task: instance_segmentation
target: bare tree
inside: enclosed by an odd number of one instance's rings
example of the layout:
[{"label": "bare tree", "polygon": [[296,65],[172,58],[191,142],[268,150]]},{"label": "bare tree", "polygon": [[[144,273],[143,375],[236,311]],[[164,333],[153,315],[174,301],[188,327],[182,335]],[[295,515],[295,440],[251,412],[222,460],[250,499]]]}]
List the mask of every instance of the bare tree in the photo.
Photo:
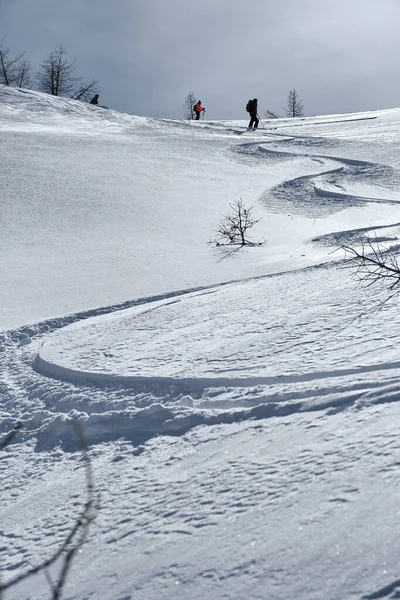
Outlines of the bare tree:
[{"label": "bare tree", "polygon": [[36,77],[40,91],[56,96],[65,96],[74,99],[87,100],[97,85],[98,81],[84,81],[82,77],[75,76],[76,66],[76,60],[70,60],[68,57],[68,52],[60,43],[60,46],[52,50],[46,57],[44,62],[40,65],[40,69]]},{"label": "bare tree", "polygon": [[0,42],[0,83],[7,86],[18,85],[20,88],[21,75],[24,74],[22,78],[22,83],[25,83],[26,77],[29,70],[29,63],[24,58],[25,53],[15,56],[11,56],[9,49],[4,44],[3,38]]},{"label": "bare tree", "polygon": [[287,116],[292,117],[299,117],[304,115],[304,107],[303,100],[299,96],[295,89],[289,91],[287,102],[287,107],[284,109]]},{"label": "bare tree", "polygon": [[[15,587],[20,583],[39,573],[43,573],[49,585],[51,593],[51,600],[61,600],[64,587],[74,558],[87,538],[90,525],[96,517],[99,503],[99,499],[95,491],[93,479],[92,466],[82,429],[76,422],[73,426],[78,439],[84,462],[86,483],[86,499],[80,513],[76,518],[64,540],[57,549],[53,550],[48,558],[43,560],[36,565],[19,574],[5,581],[0,581],[0,599],[3,599],[4,592]],[[0,451],[5,450],[12,442],[18,433],[30,433],[24,430],[21,423],[17,423],[14,428],[0,443]],[[52,578],[49,572],[49,568],[57,563],[61,566],[56,581]]]},{"label": "bare tree", "polygon": [[21,58],[18,65],[17,70],[17,76],[16,83],[17,87],[22,88],[30,88],[32,84],[31,69],[31,63],[27,60],[25,58]]},{"label": "bare tree", "polygon": [[197,100],[193,92],[189,92],[187,96],[185,97],[183,105],[184,111],[184,118],[188,120],[193,120],[195,117],[195,113],[193,109],[194,105],[196,104]]},{"label": "bare tree", "polygon": [[264,242],[255,243],[249,240],[246,232],[261,220],[253,218],[253,211],[254,207],[245,208],[242,198],[241,198],[234,203],[230,204],[232,211],[223,217],[218,228],[218,238],[215,242],[217,246],[226,245],[225,244],[242,246],[249,245],[253,246],[258,245],[262,245]]},{"label": "bare tree", "polygon": [[75,60],[70,61],[67,57],[67,50],[61,45],[57,48],[53,49],[48,55],[40,66],[40,69],[37,75],[37,80],[40,91],[56,96],[69,96],[75,89],[77,81],[74,75],[76,69]]},{"label": "bare tree", "polygon": [[267,109],[264,114],[266,119],[278,119],[279,117],[280,116]]}]

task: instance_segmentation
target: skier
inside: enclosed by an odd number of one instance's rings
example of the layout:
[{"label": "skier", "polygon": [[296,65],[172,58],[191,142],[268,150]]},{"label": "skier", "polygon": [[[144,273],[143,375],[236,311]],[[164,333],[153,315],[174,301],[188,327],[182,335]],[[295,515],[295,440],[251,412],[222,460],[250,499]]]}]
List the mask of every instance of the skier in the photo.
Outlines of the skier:
[{"label": "skier", "polygon": [[255,130],[257,129],[259,122],[258,115],[257,117],[258,107],[258,101],[255,97],[253,100],[249,100],[246,106],[246,110],[250,115],[250,121],[248,126],[248,130],[249,129],[253,128]]},{"label": "skier", "polygon": [[195,120],[200,120],[201,111],[202,112],[206,111],[204,110],[206,109],[201,106],[201,100],[200,100],[194,105],[193,109],[196,114]]},{"label": "skier", "polygon": [[90,100],[90,104],[97,105],[98,105],[98,102],[99,94],[95,94],[95,96]]}]

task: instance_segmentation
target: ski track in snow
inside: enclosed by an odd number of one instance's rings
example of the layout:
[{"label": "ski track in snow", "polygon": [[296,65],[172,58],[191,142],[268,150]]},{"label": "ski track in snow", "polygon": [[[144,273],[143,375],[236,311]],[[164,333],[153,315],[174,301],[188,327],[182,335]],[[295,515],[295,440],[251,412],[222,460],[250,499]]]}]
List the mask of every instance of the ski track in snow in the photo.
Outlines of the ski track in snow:
[{"label": "ski track in snow", "polygon": [[[400,396],[400,316],[392,303],[375,309],[386,297],[385,289],[372,294],[356,286],[337,254],[329,261],[324,263],[263,276],[144,297],[0,332],[0,436],[20,420],[32,434],[20,433],[2,455],[0,507],[2,515],[2,576],[6,580],[37,564],[61,544],[84,503],[85,487],[81,457],[71,431],[71,418],[81,421],[91,450],[96,489],[101,493],[101,511],[73,568],[65,593],[70,600],[199,599],[276,598],[307,600],[366,600],[398,598],[400,591],[398,567],[398,509],[400,450],[399,404]],[[387,247],[399,248],[400,223],[395,210],[400,184],[396,165],[379,164],[379,148],[370,163],[370,149],[360,150],[322,131],[336,123],[375,122],[376,116],[314,118],[322,135],[291,135],[310,124],[307,120],[252,134],[258,141],[238,143],[239,126],[203,124],[209,135],[223,137],[229,147],[221,151],[229,161],[244,161],[253,167],[301,160],[304,175],[267,188],[259,200],[266,214],[322,219],[340,210],[373,207],[371,223],[346,216],[348,230],[319,227],[306,243],[333,251],[339,244],[355,245],[373,235]],[[29,92],[38,103],[28,126],[44,128],[49,112],[67,126],[72,104]],[[7,600],[47,599],[50,592],[42,575],[6,593]],[[171,128],[171,135],[199,135],[192,124],[134,118],[141,128]],[[132,118],[104,111],[105,126],[133,135]],[[130,327],[135,346],[121,367],[119,349],[124,330]],[[10,110],[10,128],[26,130],[27,124],[13,123],[18,104]],[[83,134],[100,126],[99,122],[80,125]],[[77,103],[75,110],[100,115]],[[24,92],[6,92],[24,97]]]},{"label": "ski track in snow", "polygon": [[[320,163],[321,167],[328,166],[320,174],[306,175],[284,182],[280,185],[266,191],[262,199],[268,211],[280,213],[287,211],[297,215],[309,217],[322,217],[353,206],[362,206],[367,203],[400,204],[400,191],[396,200],[381,197],[374,198],[351,194],[340,191],[331,191],[324,188],[324,182],[333,185],[344,191],[346,183],[363,180],[368,181],[373,181],[375,185],[380,184],[393,189],[400,190],[400,173],[392,167],[359,160],[344,158],[323,154],[313,154],[266,148],[264,144],[276,143],[274,139],[272,142],[253,142],[237,146],[234,150],[237,154],[248,157],[274,161],[289,160],[296,158],[309,158]],[[298,138],[286,138],[286,143],[298,142]],[[321,143],[313,138],[309,138],[311,145]],[[335,168],[328,168],[336,163]]]},{"label": "ski track in snow", "polygon": [[[77,418],[84,422],[87,439],[92,444],[122,438],[128,439],[137,445],[159,434],[180,435],[199,425],[231,423],[244,420],[286,416],[305,410],[338,410],[355,405],[361,397],[371,395],[369,402],[398,401],[397,379],[400,368],[400,362],[393,362],[292,374],[279,373],[275,376],[215,377],[124,376],[101,373],[85,373],[52,364],[41,357],[39,349],[50,333],[60,328],[97,316],[173,298],[219,290],[221,286],[216,285],[147,298],[55,319],[3,333],[0,338],[2,356],[0,391],[4,400],[1,409],[1,431],[6,431],[17,421],[23,421],[27,429],[37,431],[37,449],[50,448],[61,441],[65,449],[74,449],[74,444],[69,426],[70,418]],[[266,191],[260,200],[268,212],[287,212],[307,217],[328,215],[347,207],[361,206],[367,203],[395,204],[400,202],[400,175],[394,168],[361,160],[316,153],[294,151],[298,145],[314,148],[341,145],[335,140],[264,131],[260,141],[234,144],[228,152],[233,160],[283,161],[305,158],[321,165],[320,173],[294,178]],[[368,180],[399,190],[399,200],[361,197],[344,192],[346,184]],[[398,223],[333,233],[313,238],[312,243],[333,245],[358,242],[370,232],[380,229],[398,227]],[[387,383],[383,394],[381,384],[374,382],[374,371],[388,371]],[[354,319],[363,310],[357,304]],[[378,239],[397,241],[395,236]],[[233,134],[238,131],[232,128],[228,131]],[[174,127],[187,125],[173,123]],[[324,187],[337,188],[337,192]]]}]

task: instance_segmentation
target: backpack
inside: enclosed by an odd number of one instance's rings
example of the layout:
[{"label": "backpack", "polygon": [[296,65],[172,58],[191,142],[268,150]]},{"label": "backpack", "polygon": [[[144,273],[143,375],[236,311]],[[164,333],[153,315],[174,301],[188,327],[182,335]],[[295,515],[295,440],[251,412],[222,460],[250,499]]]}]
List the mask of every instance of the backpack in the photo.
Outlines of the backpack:
[{"label": "backpack", "polygon": [[246,106],[246,110],[248,113],[252,112],[253,109],[254,111],[254,101],[250,100],[249,100]]}]

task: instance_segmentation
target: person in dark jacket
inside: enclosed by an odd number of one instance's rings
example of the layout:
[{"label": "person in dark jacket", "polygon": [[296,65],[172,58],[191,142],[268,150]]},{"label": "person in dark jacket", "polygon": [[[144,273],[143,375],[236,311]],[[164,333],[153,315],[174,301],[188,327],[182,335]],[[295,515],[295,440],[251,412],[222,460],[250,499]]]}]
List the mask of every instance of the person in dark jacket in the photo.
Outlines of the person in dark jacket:
[{"label": "person in dark jacket", "polygon": [[248,127],[249,129],[254,128],[252,129],[257,129],[259,122],[258,115],[257,117],[258,109],[258,101],[255,97],[253,100],[249,100],[246,107],[246,111],[250,114],[250,121]]},{"label": "person in dark jacket", "polygon": [[201,100],[200,100],[194,105],[193,109],[196,114],[195,120],[200,120],[200,117],[201,113],[205,111],[205,107],[204,109],[201,104]]},{"label": "person in dark jacket", "polygon": [[98,105],[98,102],[99,94],[95,94],[95,96],[91,99],[90,104],[97,105]]}]

